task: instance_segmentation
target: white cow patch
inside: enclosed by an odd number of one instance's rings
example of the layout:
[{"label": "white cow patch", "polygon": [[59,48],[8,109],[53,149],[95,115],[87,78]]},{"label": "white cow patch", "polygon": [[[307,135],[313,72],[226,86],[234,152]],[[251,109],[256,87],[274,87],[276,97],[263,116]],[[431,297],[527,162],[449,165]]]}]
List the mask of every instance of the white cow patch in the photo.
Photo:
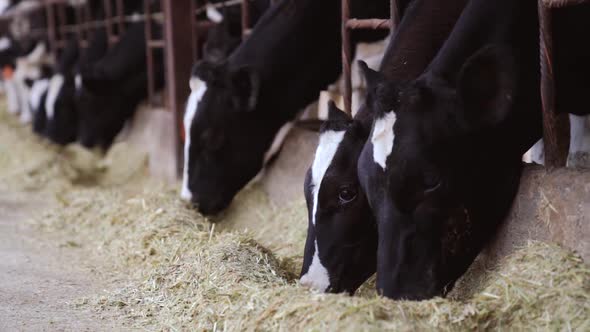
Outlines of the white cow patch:
[{"label": "white cow patch", "polygon": [[224,18],[222,14],[211,4],[208,4],[206,10],[206,14],[210,21],[211,20],[213,22],[218,24],[222,22]]},{"label": "white cow patch", "polygon": [[79,73],[75,75],[75,88],[78,92],[82,90],[83,84],[82,78],[80,74]]},{"label": "white cow patch", "polygon": [[44,93],[48,90],[49,84],[49,79],[40,79],[42,80],[35,81],[31,89],[30,97],[30,101],[31,107],[34,112],[38,111],[41,101],[41,99]]},{"label": "white cow patch", "polygon": [[390,111],[383,117],[375,121],[375,123],[371,140],[373,147],[373,160],[385,170],[386,168],[386,162],[393,149],[394,141],[394,137],[393,126],[396,120],[396,116],[394,112]]},{"label": "white cow patch", "polygon": [[319,142],[312,167],[313,202],[312,221],[314,226],[318,203],[318,197],[321,185],[321,183],[326,172],[331,163],[336,152],[345,135],[345,131],[326,131],[320,135]]},{"label": "white cow patch", "polygon": [[187,200],[192,200],[192,193],[188,187],[188,168],[190,144],[191,137],[190,136],[191,129],[194,117],[197,112],[197,108],[199,103],[208,88],[204,82],[193,77],[190,82],[190,86],[192,90],[188,100],[183,121],[185,133],[183,177],[181,193],[181,198]]},{"label": "white cow patch", "polygon": [[[311,171],[312,178],[313,194],[312,225],[316,226],[316,218],[319,202],[319,194],[321,185],[326,172],[332,162],[335,154],[345,135],[345,131],[326,131],[320,135],[319,141]],[[323,292],[328,288],[330,284],[328,271],[322,264],[319,258],[319,251],[316,238],[315,243],[315,252],[310,266],[308,271],[300,280],[301,284]]]},{"label": "white cow patch", "polygon": [[300,282],[304,286],[312,288],[322,292],[326,291],[330,284],[328,271],[322,264],[319,258],[317,240],[315,242],[315,252],[313,257],[312,262],[306,274],[301,277]]},{"label": "white cow patch", "polygon": [[49,120],[53,119],[55,112],[55,105],[58,95],[61,90],[65,80],[61,74],[57,74],[52,77],[50,82],[47,96],[45,106],[47,114],[47,119]]},{"label": "white cow patch", "polygon": [[10,39],[6,37],[2,37],[1,39],[0,37],[0,51],[2,51],[6,50],[10,48],[12,44]]}]

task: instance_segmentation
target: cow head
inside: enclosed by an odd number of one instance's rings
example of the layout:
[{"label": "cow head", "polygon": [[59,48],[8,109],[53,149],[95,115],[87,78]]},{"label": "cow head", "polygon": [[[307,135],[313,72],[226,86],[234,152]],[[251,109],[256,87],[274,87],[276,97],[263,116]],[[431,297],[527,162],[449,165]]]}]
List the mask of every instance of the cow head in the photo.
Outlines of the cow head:
[{"label": "cow head", "polygon": [[186,138],[184,149],[185,154],[183,184],[181,197],[194,203],[202,214],[213,216],[228,206],[237,192],[259,173],[263,166],[265,153],[273,139],[265,130],[256,130],[264,125],[264,119],[254,114],[257,107],[260,84],[260,79],[255,70],[247,67],[231,69],[225,64],[212,64],[208,62],[199,62],[194,68],[191,83],[192,92],[189,98],[184,119]]},{"label": "cow head", "polygon": [[313,163],[307,173],[304,188],[309,217],[307,237],[304,254],[304,261],[301,273],[300,284],[322,291],[353,293],[376,271],[377,232],[375,222],[365,196],[359,185],[357,174],[357,160],[368,134],[368,129],[361,123],[350,118],[332,103],[329,107],[329,120],[321,127],[319,142]]},{"label": "cow head", "polygon": [[398,299],[423,299],[445,294],[465,271],[508,210],[518,184],[519,162],[508,167],[495,163],[489,151],[482,151],[482,147],[493,146],[488,134],[498,128],[509,113],[515,91],[515,80],[511,56],[498,47],[487,47],[477,52],[467,60],[453,83],[429,71],[414,81],[403,83],[369,79],[369,89],[379,97],[370,106],[375,118],[372,131],[359,159],[359,179],[377,220],[379,234],[377,278],[377,289],[385,296]]},{"label": "cow head", "polygon": [[[77,108],[79,112],[78,138],[81,144],[88,148],[99,147],[105,150],[109,148],[126,123],[133,115],[138,104],[147,95],[147,74],[143,72],[131,76],[119,81],[92,78],[82,75],[82,88],[77,91]],[[74,78],[73,86],[76,90],[76,83]]]},{"label": "cow head", "polygon": [[77,136],[78,114],[75,99],[75,85],[73,77],[71,75],[59,73],[53,76],[50,81],[49,86],[45,100],[46,125],[45,132],[46,136],[52,141],[58,144],[64,145],[75,141]]}]

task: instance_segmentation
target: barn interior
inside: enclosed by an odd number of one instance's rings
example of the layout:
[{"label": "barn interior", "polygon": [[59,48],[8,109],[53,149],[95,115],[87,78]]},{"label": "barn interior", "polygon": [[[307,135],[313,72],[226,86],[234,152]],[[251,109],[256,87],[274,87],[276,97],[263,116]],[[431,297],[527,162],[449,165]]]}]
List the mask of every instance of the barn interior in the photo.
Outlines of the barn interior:
[{"label": "barn interior", "polygon": [[[190,90],[188,84],[192,65],[199,57],[207,30],[213,23],[201,14],[206,10],[192,0],[160,0],[162,12],[151,12],[147,4],[142,18],[148,32],[151,21],[164,25],[164,38],[155,40],[147,31],[148,74],[153,66],[152,50],[162,48],[165,55],[165,90],[155,91],[151,82],[148,96],[110,150],[103,155],[74,144],[62,148],[37,137],[6,109],[5,100],[0,105],[0,228],[8,238],[27,237],[25,247],[67,258],[72,266],[62,272],[32,280],[31,285],[54,277],[58,284],[95,282],[61,298],[43,288],[15,286],[22,271],[11,266],[17,274],[0,286],[12,299],[0,308],[0,329],[20,329],[23,320],[29,320],[30,329],[151,330],[415,330],[430,329],[453,330],[478,329],[560,329],[586,330],[590,328],[590,243],[590,172],[583,168],[566,168],[568,142],[567,121],[549,106],[544,109],[545,166],[528,165],[511,213],[491,245],[484,251],[448,297],[424,301],[393,301],[377,296],[372,278],[355,295],[314,293],[298,285],[307,226],[307,212],[301,183],[313,159],[318,139],[317,131],[298,124],[288,133],[279,154],[260,179],[241,191],[226,213],[214,220],[202,216],[178,198],[182,168],[182,117]],[[73,27],[65,22],[63,13],[67,0],[44,0],[31,7],[5,13],[0,18],[1,29],[36,10],[47,16],[47,26],[30,34],[46,34],[53,54],[61,53],[69,36],[77,35],[81,45],[95,22],[82,8]],[[300,112],[299,122],[327,118],[326,101],[332,98],[349,114],[362,103],[365,86],[345,41],[343,77],[320,94],[317,101]],[[343,40],[355,29],[396,29],[396,10],[391,11],[391,20],[359,20],[349,16],[347,0],[343,0]],[[117,0],[115,8],[108,7],[105,22],[111,41],[116,42],[125,20],[138,19],[123,16],[124,1]],[[357,45],[355,59],[363,59],[376,68],[385,49],[385,42]],[[249,2],[239,0],[227,5],[241,6],[243,39],[252,31],[246,14]],[[561,2],[541,1],[541,15],[550,15],[552,6],[565,5]],[[550,76],[543,81],[548,95],[552,97]],[[3,257],[17,244],[7,240]],[[38,306],[35,294],[48,296]],[[48,313],[33,315],[36,307]],[[550,35],[543,35],[545,44],[551,41]],[[81,270],[84,278],[71,277]],[[60,267],[68,261],[58,260],[55,265]]]}]

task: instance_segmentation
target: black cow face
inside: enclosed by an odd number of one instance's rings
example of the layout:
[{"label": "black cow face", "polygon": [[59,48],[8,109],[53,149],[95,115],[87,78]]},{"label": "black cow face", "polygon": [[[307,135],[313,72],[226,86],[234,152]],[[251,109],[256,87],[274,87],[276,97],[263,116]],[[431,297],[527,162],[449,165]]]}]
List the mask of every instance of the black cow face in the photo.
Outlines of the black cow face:
[{"label": "black cow face", "polygon": [[195,66],[191,83],[192,92],[188,102],[184,120],[185,130],[187,137],[185,143],[185,157],[182,198],[192,201],[203,215],[214,215],[226,208],[237,192],[259,173],[263,166],[264,155],[272,140],[266,131],[259,129],[266,124],[260,121],[260,117],[253,114],[258,102],[259,80],[257,74],[249,68],[229,69],[225,64],[215,65],[203,61]]},{"label": "black cow face", "polygon": [[147,74],[143,72],[129,77],[122,81],[96,80],[82,77],[82,88],[77,92],[77,108],[79,112],[78,139],[82,145],[88,148],[99,147],[106,150],[110,147],[127,122],[133,115],[138,104],[147,95]]},{"label": "black cow face", "polygon": [[490,158],[481,149],[490,130],[496,130],[509,112],[515,91],[515,81],[510,57],[498,48],[488,47],[476,53],[464,64],[455,85],[429,73],[410,83],[398,84],[368,78],[370,88],[378,97],[378,101],[370,105],[375,117],[372,131],[359,159],[359,179],[377,220],[379,234],[377,280],[378,289],[385,296],[397,299],[424,299],[444,294],[451,289],[457,278],[464,273],[509,207],[518,185],[519,167],[500,165]]},{"label": "black cow face", "polygon": [[57,74],[52,77],[45,101],[46,124],[45,129],[45,135],[52,141],[57,144],[65,145],[74,142],[77,136],[78,116],[75,100],[75,86],[73,77],[70,75]]},{"label": "black cow face", "polygon": [[377,231],[375,222],[365,196],[358,183],[357,170],[357,160],[368,134],[367,130],[358,122],[351,119],[331,102],[329,120],[322,127],[318,146],[312,166],[307,173],[304,190],[308,209],[309,223],[300,282],[304,285],[321,291],[353,293],[376,271]]}]

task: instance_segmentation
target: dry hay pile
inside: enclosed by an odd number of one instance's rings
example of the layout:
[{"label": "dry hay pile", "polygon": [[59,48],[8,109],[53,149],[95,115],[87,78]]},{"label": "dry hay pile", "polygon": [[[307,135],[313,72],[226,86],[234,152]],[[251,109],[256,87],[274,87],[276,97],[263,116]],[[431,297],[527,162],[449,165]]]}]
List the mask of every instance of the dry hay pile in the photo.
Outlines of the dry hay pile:
[{"label": "dry hay pile", "polygon": [[[427,329],[456,330],[493,328],[590,330],[590,268],[576,255],[555,245],[533,242],[506,259],[497,270],[488,272],[474,288],[480,290],[463,300],[437,299],[420,302],[392,301],[377,297],[373,291],[365,291],[358,296],[315,294],[296,285],[307,224],[303,200],[285,208],[274,207],[262,192],[254,186],[240,193],[231,208],[215,226],[178,199],[177,190],[145,178],[145,159],[128,157],[132,153],[127,147],[116,148],[104,159],[74,147],[61,150],[41,143],[5,116],[0,114],[0,148],[13,151],[11,144],[18,144],[16,157],[0,152],[0,181],[18,186],[21,179],[29,179],[30,186],[21,186],[27,190],[41,190],[55,198],[55,206],[34,221],[44,235],[55,239],[59,245],[73,247],[82,252],[91,260],[99,262],[105,277],[124,281],[124,286],[82,299],[76,305],[111,311],[129,318],[133,327],[151,330],[314,330],[378,330],[389,328],[402,331]],[[30,162],[32,166],[19,171],[13,169],[16,165]],[[39,167],[41,160],[50,160],[53,167]],[[129,160],[138,161],[130,167]]]}]

